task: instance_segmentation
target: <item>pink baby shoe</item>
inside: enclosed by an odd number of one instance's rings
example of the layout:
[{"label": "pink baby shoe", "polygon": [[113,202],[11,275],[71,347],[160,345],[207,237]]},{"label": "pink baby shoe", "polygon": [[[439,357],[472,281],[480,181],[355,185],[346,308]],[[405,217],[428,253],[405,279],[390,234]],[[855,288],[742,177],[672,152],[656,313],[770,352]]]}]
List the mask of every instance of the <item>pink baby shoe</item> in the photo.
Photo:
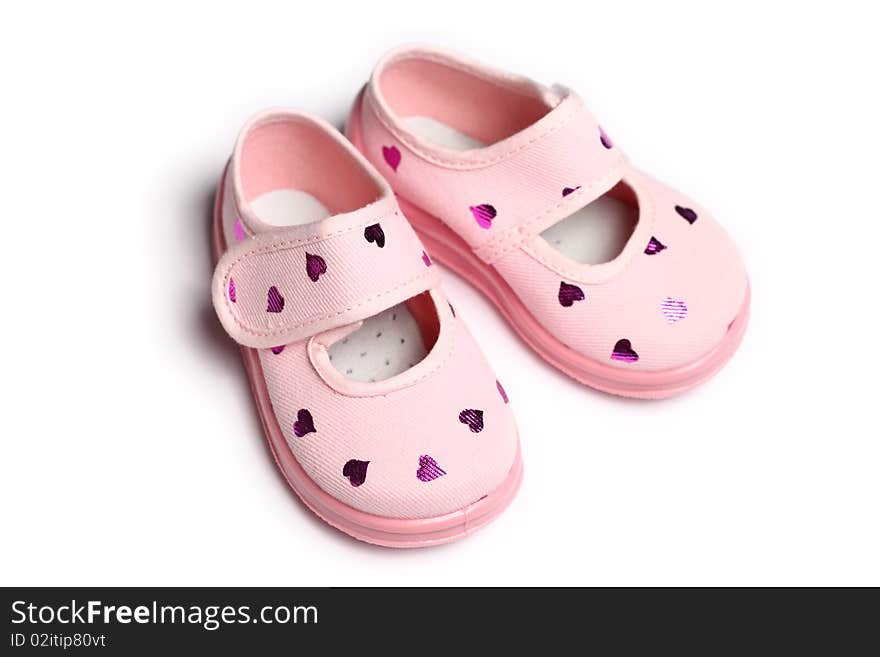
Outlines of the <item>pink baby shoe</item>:
[{"label": "pink baby shoe", "polygon": [[529,346],[554,366],[587,385],[618,395],[650,398],[667,397],[698,385],[719,370],[736,350],[748,322],[749,286],[744,266],[731,239],[703,207],[634,168],[573,92],[557,85],[551,88],[436,50],[409,47],[385,55],[356,100],[347,126],[348,136],[389,181],[403,210],[432,255],[484,292]]},{"label": "pink baby shoe", "polygon": [[508,505],[519,487],[522,471],[517,430],[505,394],[462,321],[456,317],[441,288],[437,271],[399,208],[390,187],[344,137],[320,119],[294,112],[272,111],[255,116],[243,129],[219,186],[215,204],[213,246],[216,264],[212,287],[213,302],[223,327],[239,345],[264,428],[277,463],[287,480],[305,504],[328,523],[361,540],[385,546],[406,547],[433,545],[458,539],[491,521]]}]

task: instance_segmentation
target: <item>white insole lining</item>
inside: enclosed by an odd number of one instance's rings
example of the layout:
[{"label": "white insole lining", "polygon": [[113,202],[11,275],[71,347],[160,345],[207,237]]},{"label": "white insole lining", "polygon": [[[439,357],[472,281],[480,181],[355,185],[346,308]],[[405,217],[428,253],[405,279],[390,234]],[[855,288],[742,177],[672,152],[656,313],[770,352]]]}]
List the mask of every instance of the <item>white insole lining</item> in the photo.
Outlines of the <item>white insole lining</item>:
[{"label": "white insole lining", "polygon": [[[638,209],[606,194],[541,232],[541,236],[553,247],[568,258],[582,264],[601,264],[614,259],[622,251],[633,231],[638,220]],[[484,144],[448,125],[429,117],[421,116],[412,116],[403,119],[410,129],[419,136],[444,147],[456,150],[468,150],[484,147]],[[577,181],[572,181],[571,186],[577,185]]]},{"label": "white insole lining", "polygon": [[416,115],[404,118],[404,122],[414,133],[432,142],[454,150],[470,150],[484,147],[486,144],[467,135],[450,126],[430,117]]},{"label": "white insole lining", "polygon": [[278,189],[260,195],[251,202],[252,209],[261,220],[270,225],[278,227],[308,224],[329,217],[331,213],[323,203],[312,195],[306,192],[294,189]]},{"label": "white insole lining", "polygon": [[[415,319],[405,304],[399,304],[365,320],[359,329],[331,345],[328,351],[331,362],[334,368],[349,379],[361,382],[381,381],[406,371],[423,359],[427,354],[420,329]],[[327,207],[314,196],[303,191],[291,189],[279,189],[262,194],[250,203],[255,213],[262,221],[274,226],[302,225],[321,220],[332,215]]]}]

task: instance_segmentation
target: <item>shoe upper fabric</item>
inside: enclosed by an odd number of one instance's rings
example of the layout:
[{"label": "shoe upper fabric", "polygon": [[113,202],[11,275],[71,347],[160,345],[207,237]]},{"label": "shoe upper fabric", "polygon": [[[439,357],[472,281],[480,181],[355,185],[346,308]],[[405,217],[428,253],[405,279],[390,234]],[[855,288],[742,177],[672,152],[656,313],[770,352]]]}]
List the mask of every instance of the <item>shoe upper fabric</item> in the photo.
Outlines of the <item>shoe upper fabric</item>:
[{"label": "shoe upper fabric", "polygon": [[[223,179],[222,220],[227,249],[216,266],[212,292],[215,308],[226,331],[242,346],[256,349],[273,411],[293,456],[320,488],[356,510],[389,518],[430,518],[460,510],[496,489],[508,475],[519,450],[516,426],[505,396],[483,355],[443,293],[436,269],[401,212],[387,183],[342,136],[322,120],[295,112],[273,111],[256,116],[243,129]],[[352,380],[332,366],[330,346],[358,329],[365,319],[401,303],[407,304],[421,321],[428,355],[399,374],[378,382]],[[282,227],[267,224],[254,212],[251,201],[262,192],[282,188],[304,189],[316,195],[335,214],[311,223]]]},{"label": "shoe upper fabric", "polygon": [[[547,88],[525,78],[504,73],[442,51],[414,48],[394,51],[381,60],[363,92],[359,110],[363,152],[402,198],[442,221],[467,243],[477,258],[495,268],[537,321],[562,343],[593,360],[620,368],[658,372],[684,366],[709,353],[723,338],[746,299],[748,284],[745,269],[733,242],[705,208],[633,167],[575,94],[562,86]],[[618,256],[601,264],[583,264],[570,259],[548,243],[540,233],[607,193],[638,207],[638,222]],[[429,141],[412,130],[406,119],[413,115],[443,122],[486,146],[458,151]]]}]

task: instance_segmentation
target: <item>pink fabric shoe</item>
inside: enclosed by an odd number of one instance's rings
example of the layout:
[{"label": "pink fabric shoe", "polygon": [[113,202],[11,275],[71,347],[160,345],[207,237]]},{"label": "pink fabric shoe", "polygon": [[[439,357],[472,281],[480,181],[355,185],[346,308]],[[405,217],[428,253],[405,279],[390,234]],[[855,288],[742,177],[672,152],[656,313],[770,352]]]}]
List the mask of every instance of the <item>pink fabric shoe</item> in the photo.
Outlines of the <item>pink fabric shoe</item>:
[{"label": "pink fabric shoe", "polygon": [[212,292],[215,309],[225,329],[240,345],[260,416],[278,465],[299,497],[325,521],[363,541],[395,547],[423,546],[451,541],[472,532],[497,516],[515,495],[522,473],[517,430],[503,390],[462,322],[457,319],[439,284],[438,273],[398,207],[391,189],[375,170],[338,132],[321,120],[298,113],[275,111],[256,116],[242,131],[216,196],[213,243],[216,265]]},{"label": "pink fabric shoe", "polygon": [[606,392],[635,397],[666,397],[690,388],[717,372],[738,347],[748,319],[749,289],[746,272],[733,242],[702,206],[633,168],[575,94],[562,87],[545,88],[530,80],[500,72],[440,51],[403,48],[382,59],[356,101],[347,127],[349,139],[373,162],[394,188],[401,206],[431,254],[484,292],[525,340],[542,357],[577,380]]}]

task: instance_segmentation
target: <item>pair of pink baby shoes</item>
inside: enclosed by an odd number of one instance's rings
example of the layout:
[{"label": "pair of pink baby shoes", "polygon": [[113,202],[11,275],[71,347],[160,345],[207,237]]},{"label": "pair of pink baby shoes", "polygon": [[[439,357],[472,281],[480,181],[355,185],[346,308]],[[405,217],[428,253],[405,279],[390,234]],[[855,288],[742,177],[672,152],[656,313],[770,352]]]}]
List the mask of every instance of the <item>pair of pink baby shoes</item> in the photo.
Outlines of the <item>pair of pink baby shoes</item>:
[{"label": "pair of pink baby shoes", "polygon": [[444,293],[434,257],[482,290],[530,347],[561,371],[598,390],[634,397],[661,398],[689,389],[717,372],[737,348],[747,323],[749,300],[748,278],[734,244],[704,208],[634,168],[573,92],[557,85],[551,88],[434,49],[408,48],[385,56],[355,101],[344,137],[323,120],[294,111],[269,111],[256,116],[243,129],[219,186],[215,203],[213,303],[225,330],[239,343],[262,421],[279,468],[306,505],[330,524],[359,539],[386,546],[425,546],[458,539],[493,520],[515,496],[522,474],[518,434],[505,391]]}]

